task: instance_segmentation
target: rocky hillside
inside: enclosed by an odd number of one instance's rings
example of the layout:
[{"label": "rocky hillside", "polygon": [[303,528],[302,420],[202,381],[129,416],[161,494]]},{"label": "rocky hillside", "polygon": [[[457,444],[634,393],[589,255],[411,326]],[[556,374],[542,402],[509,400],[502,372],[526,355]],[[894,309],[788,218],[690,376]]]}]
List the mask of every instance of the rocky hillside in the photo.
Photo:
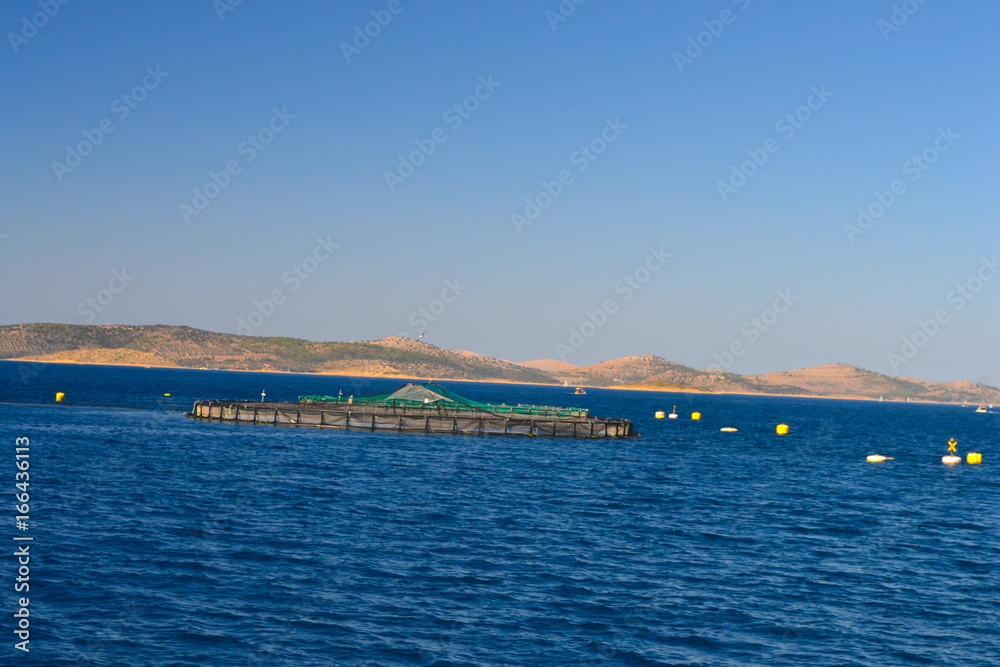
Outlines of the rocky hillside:
[{"label": "rocky hillside", "polygon": [[764,387],[755,382],[753,378],[715,370],[703,371],[671,362],[654,355],[625,357],[568,371],[554,372],[556,378],[574,384],[585,384],[602,386],[638,387],[664,390],[783,394],[810,393],[797,386],[785,386],[776,382]]},{"label": "rocky hillside", "polygon": [[702,371],[671,362],[654,355],[625,357],[589,366],[552,372],[556,379],[574,384],[632,387],[665,390],[809,395],[827,397],[850,397],[895,400],[918,400],[1000,404],[1000,389],[972,382],[935,383],[911,379],[890,377],[845,364],[833,364],[798,370],[785,371],[754,376],[745,376],[713,370]]},{"label": "rocky hillside", "polygon": [[579,367],[562,361],[547,359],[533,360],[535,361],[519,362],[520,365],[549,372],[560,372],[573,371]]},{"label": "rocky hillside", "polygon": [[797,386],[809,393],[821,396],[847,395],[873,398],[927,400],[950,402],[986,403],[995,404],[1000,403],[1000,389],[973,382],[936,383],[913,379],[891,377],[844,364],[830,364],[804,369],[765,374],[750,378],[761,387],[774,386]]},{"label": "rocky hillside", "polygon": [[231,369],[360,374],[417,378],[493,380],[683,391],[724,392],[848,397],[1000,404],[1000,389],[970,382],[936,383],[887,376],[840,363],[750,377],[717,371],[703,371],[677,364],[654,355],[630,356],[584,367],[548,360],[518,364],[463,350],[449,350],[397,336],[368,342],[317,342],[292,338],[239,336],[177,326],[27,324],[0,326],[0,359],[10,359]]},{"label": "rocky hillside", "polygon": [[366,374],[420,378],[485,379],[525,382],[551,382],[552,378],[543,372],[479,355],[453,353],[427,344],[398,338],[369,342],[316,342],[293,338],[240,336],[205,331],[188,327],[166,326],[27,324],[0,327],[0,359],[60,360],[87,363],[113,363],[241,370],[284,370],[298,372],[318,372]]}]

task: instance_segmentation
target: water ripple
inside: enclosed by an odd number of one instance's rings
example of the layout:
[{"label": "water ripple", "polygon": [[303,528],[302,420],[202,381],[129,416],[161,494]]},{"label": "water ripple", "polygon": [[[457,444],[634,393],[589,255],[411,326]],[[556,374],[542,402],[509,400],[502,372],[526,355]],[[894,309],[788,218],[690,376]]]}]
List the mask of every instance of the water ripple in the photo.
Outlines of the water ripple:
[{"label": "water ripple", "polygon": [[[42,665],[804,665],[991,665],[1000,663],[1000,522],[996,510],[1000,479],[990,463],[999,423],[956,407],[599,391],[575,399],[558,388],[461,385],[458,390],[476,398],[548,403],[584,401],[597,411],[634,418],[643,438],[622,442],[400,435],[196,422],[179,414],[195,397],[259,394],[260,375],[131,369],[53,368],[53,381],[91,395],[90,406],[0,406],[5,438],[32,437],[32,509],[38,558],[32,560],[33,650]],[[966,449],[986,452],[983,466],[941,466],[942,443],[954,435]],[[336,393],[336,378],[268,378],[308,393]],[[704,420],[653,420],[652,412],[675,403],[699,408]],[[148,383],[176,390],[174,404],[141,393]],[[875,451],[896,457],[884,465],[867,464],[865,456]],[[779,421],[792,424],[792,433],[779,439],[772,430]],[[719,425],[737,425],[739,438],[719,434]],[[372,391],[392,388],[394,381],[372,381]]]}]

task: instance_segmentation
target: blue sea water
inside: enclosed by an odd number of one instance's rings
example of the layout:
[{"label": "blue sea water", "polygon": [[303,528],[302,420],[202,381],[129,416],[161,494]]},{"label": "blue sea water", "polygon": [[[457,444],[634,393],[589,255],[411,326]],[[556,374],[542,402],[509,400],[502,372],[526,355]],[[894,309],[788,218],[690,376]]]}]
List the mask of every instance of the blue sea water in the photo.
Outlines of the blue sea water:
[{"label": "blue sea water", "polygon": [[[1000,665],[1000,474],[1000,414],[975,414],[972,408],[897,403],[594,390],[582,397],[565,388],[453,382],[445,386],[474,399],[589,407],[596,415],[632,418],[643,437],[621,441],[406,434],[210,422],[183,415],[200,398],[292,399],[303,393],[362,394],[394,388],[399,380],[0,362],[0,477],[7,492],[2,574],[2,664],[102,665]],[[30,437],[30,530],[14,529],[14,441]],[[15,594],[14,535],[31,535],[30,592]],[[30,655],[14,650],[16,597],[30,596]],[[982,451],[983,465],[942,465],[951,436],[961,452]],[[655,420],[653,412],[676,406],[681,419]],[[880,465],[864,461],[872,452],[896,457]],[[790,424],[790,435],[776,436],[777,423]]]}]

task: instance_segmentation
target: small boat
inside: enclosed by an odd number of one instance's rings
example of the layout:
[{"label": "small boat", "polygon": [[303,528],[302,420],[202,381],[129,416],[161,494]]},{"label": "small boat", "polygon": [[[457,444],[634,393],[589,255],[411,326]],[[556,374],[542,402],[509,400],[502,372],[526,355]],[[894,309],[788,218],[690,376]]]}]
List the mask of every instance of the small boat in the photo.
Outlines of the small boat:
[{"label": "small boat", "polygon": [[586,391],[581,387],[577,387],[574,393],[575,394],[586,394]]},{"label": "small boat", "polygon": [[986,413],[987,409],[984,404],[982,404],[976,409],[975,413]]}]

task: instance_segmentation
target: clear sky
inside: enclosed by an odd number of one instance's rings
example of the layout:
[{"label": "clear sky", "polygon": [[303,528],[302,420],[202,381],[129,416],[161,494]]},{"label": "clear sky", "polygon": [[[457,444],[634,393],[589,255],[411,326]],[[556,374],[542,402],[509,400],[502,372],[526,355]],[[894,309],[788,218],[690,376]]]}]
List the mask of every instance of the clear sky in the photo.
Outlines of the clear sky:
[{"label": "clear sky", "polygon": [[1000,384],[999,188],[1000,5],[982,0],[954,4],[933,0],[784,3],[749,0],[681,3],[584,1],[437,2],[398,0],[329,3],[216,0],[107,4],[13,0],[0,9],[2,107],[0,240],[1,322],[180,324],[219,331],[333,340],[367,340],[400,334],[517,361],[560,357],[581,365],[632,354],[654,354],[689,366],[755,373],[841,362],[899,376]]}]

